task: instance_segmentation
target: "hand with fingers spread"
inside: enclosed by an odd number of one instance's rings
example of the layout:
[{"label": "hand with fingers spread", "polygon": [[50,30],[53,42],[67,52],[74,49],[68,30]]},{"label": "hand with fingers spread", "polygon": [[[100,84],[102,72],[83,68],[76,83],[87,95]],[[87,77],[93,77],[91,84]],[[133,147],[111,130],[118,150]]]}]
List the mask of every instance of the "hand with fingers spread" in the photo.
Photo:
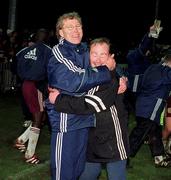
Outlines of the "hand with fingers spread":
[{"label": "hand with fingers spread", "polygon": [[116,66],[115,57],[114,59],[114,54],[110,55],[109,54],[107,61],[106,60],[105,64],[108,68],[110,71],[114,70]]}]

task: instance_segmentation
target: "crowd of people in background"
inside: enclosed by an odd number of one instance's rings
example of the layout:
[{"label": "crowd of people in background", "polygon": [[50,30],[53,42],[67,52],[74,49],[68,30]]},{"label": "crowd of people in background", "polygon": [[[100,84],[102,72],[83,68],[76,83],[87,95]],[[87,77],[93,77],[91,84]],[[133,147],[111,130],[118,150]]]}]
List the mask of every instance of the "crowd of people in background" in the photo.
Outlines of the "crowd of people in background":
[{"label": "crowd of people in background", "polygon": [[[25,130],[14,141],[14,147],[20,151],[25,153],[25,163],[36,164],[42,163],[36,153],[36,149],[41,129],[45,121],[49,121],[51,134],[51,176],[52,180],[65,180],[69,179],[74,180],[96,180],[101,172],[102,164],[106,164],[107,171],[109,180],[126,180],[126,168],[129,167],[131,160],[137,153],[145,140],[147,140],[153,157],[155,167],[171,168],[171,100],[170,96],[171,88],[171,46],[156,47],[156,40],[159,39],[162,29],[157,21],[150,27],[148,31],[143,37],[138,46],[133,49],[129,49],[123,61],[126,63],[126,69],[120,66],[111,49],[111,44],[109,39],[105,37],[101,37],[94,39],[87,43],[82,42],[83,34],[82,22],[81,18],[77,12],[65,13],[57,19],[56,32],[42,28],[33,32],[25,31],[21,33],[9,30],[5,32],[0,28],[0,91],[3,92],[12,88],[19,92],[24,121]],[[135,116],[136,125],[129,134],[128,127],[130,113]]]}]

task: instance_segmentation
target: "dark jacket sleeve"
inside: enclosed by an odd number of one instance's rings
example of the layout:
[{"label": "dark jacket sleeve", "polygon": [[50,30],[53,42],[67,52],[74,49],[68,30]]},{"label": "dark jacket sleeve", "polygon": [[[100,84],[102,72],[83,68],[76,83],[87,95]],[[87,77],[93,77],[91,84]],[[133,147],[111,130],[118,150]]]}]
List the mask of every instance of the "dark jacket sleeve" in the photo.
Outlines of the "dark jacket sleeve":
[{"label": "dark jacket sleeve", "polygon": [[115,98],[117,94],[118,88],[118,81],[117,81],[112,84],[105,85],[101,85],[98,91],[93,94],[94,95],[87,94],[83,96],[79,97],[71,96],[63,94],[60,94],[57,98],[55,104],[56,110],[59,112],[78,114],[86,114],[97,113],[103,111],[107,109],[112,105],[113,105],[116,98]]}]

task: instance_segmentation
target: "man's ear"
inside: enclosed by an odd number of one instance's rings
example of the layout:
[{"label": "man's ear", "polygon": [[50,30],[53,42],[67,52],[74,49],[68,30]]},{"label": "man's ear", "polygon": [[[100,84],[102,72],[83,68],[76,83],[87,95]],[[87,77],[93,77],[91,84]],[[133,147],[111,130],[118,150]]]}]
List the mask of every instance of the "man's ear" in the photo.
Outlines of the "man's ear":
[{"label": "man's ear", "polygon": [[64,37],[62,29],[59,30],[59,35],[62,37]]}]

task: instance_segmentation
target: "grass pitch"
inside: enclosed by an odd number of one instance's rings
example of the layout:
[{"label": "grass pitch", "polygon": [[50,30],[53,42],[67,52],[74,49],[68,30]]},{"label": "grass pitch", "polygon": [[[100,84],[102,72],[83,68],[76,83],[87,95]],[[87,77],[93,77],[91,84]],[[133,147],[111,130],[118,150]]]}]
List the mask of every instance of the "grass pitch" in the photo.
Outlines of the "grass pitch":
[{"label": "grass pitch", "polygon": [[[0,95],[0,180],[50,180],[50,166],[49,168],[50,160],[50,133],[47,126],[44,127],[40,135],[40,137],[36,151],[43,163],[36,165],[31,165],[24,162],[24,154],[19,152],[13,148],[13,143],[16,138],[23,132],[24,128],[22,127],[23,119],[19,99],[17,94],[8,94]],[[140,151],[135,158],[131,160],[132,167],[134,168],[128,169],[127,178],[129,180],[171,180],[171,168],[155,168],[153,162],[148,146],[144,144]],[[99,179],[100,180],[107,180],[106,174],[105,170],[103,170]],[[130,120],[130,127],[134,126],[134,121],[132,117]]]}]

